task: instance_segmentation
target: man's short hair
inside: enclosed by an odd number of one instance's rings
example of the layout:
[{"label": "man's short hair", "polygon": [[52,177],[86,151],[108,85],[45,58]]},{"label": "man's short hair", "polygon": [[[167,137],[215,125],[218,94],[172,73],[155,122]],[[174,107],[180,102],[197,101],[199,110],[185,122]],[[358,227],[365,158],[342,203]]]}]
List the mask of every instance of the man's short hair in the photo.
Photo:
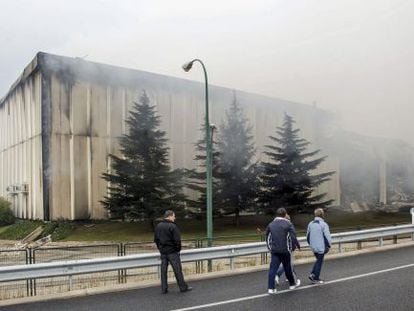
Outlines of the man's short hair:
[{"label": "man's short hair", "polygon": [[316,209],[315,209],[314,213],[315,217],[319,217],[323,218],[324,216],[324,210],[322,208],[318,208]]},{"label": "man's short hair", "polygon": [[175,214],[173,210],[167,210],[166,212],[165,210],[164,217],[165,218],[167,218],[173,216]]},{"label": "man's short hair", "polygon": [[284,208],[278,208],[276,212],[276,215],[279,217],[285,217],[287,213],[286,209]]}]

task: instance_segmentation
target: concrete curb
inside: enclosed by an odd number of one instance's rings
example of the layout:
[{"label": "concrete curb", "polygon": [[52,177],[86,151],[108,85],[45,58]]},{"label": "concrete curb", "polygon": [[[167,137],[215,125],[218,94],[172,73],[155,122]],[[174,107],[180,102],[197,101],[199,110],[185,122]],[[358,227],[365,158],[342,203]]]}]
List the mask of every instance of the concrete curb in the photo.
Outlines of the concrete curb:
[{"label": "concrete curb", "polygon": [[[28,297],[0,301],[0,307],[13,305],[39,302],[43,302],[60,299],[69,299],[77,297],[82,297],[113,292],[118,292],[159,286],[159,280],[155,281],[143,281],[138,284],[119,284],[109,287],[91,288],[56,294],[51,295]],[[206,274],[190,275],[186,277],[186,281],[194,281],[218,278],[247,273],[251,273],[259,271],[263,271],[268,269],[268,265],[263,265],[252,267],[240,268],[232,270],[214,272]],[[329,255],[325,259],[328,260],[350,257],[352,256],[401,248],[408,247],[414,245],[414,241],[413,241],[396,244],[379,247],[373,247],[372,248]],[[295,265],[301,265],[314,262],[314,258],[310,257],[310,258],[299,259],[295,261]]]}]

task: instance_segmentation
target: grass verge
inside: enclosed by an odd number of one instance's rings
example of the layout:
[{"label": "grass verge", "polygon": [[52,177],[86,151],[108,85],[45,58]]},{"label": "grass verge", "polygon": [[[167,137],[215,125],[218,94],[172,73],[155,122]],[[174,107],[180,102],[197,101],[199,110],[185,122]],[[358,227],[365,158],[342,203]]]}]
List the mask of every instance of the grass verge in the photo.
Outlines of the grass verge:
[{"label": "grass verge", "polygon": [[[127,223],[119,222],[96,222],[98,223],[78,224],[74,227],[74,230],[63,240],[68,241],[114,241],[118,242],[127,241],[153,241],[153,234],[150,222],[131,222]],[[410,215],[407,213],[390,213],[376,212],[348,213],[335,211],[327,213],[326,220],[329,224],[332,232],[347,231],[354,229],[397,224],[410,222]],[[219,218],[214,220],[214,236],[253,235],[257,233],[257,229],[264,231],[267,225],[274,217],[262,215],[241,216],[239,227],[234,224],[234,219],[230,217]],[[206,224],[205,220],[189,219],[176,219],[181,231],[183,239],[189,239],[205,237]],[[314,217],[308,214],[294,215],[293,221],[299,234],[303,234],[306,231],[307,225]],[[242,240],[242,238],[233,237],[233,241],[237,241]]]},{"label": "grass verge", "polygon": [[[53,241],[110,241],[118,242],[149,241],[153,241],[153,233],[150,222],[125,222],[107,221],[85,222],[56,221],[44,224],[43,237],[51,233]],[[410,215],[406,213],[394,213],[374,212],[350,213],[335,211],[327,211],[326,220],[329,224],[332,232],[348,231],[354,229],[397,224],[410,222]],[[264,231],[267,225],[273,218],[265,215],[250,215],[241,217],[239,226],[234,225],[234,219],[230,217],[219,218],[214,220],[214,237],[232,236],[230,240],[222,238],[229,242],[247,241],[245,239],[259,240],[259,236],[255,237],[258,229]],[[0,227],[0,239],[20,240],[36,228],[42,222],[36,221],[20,221],[12,226]],[[191,239],[205,237],[206,220],[190,219],[176,219],[181,231],[183,239]],[[303,235],[309,222],[313,217],[308,214],[299,214],[292,218],[299,235]],[[242,236],[251,235],[252,237],[234,237],[238,235]]]},{"label": "grass verge", "polygon": [[15,240],[20,240],[24,238],[30,233],[34,230],[40,225],[42,225],[42,221],[19,221],[14,224],[6,227],[7,228],[2,231],[0,231],[0,239]]}]

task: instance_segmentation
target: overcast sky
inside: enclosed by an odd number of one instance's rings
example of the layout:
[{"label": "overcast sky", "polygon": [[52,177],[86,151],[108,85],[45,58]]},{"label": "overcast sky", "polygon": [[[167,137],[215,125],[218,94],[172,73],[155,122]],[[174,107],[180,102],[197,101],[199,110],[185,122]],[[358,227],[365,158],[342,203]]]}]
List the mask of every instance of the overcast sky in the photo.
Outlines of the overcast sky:
[{"label": "overcast sky", "polygon": [[222,0],[197,1],[193,0],[152,0],[84,1],[40,0],[34,1],[0,0],[0,96],[1,98],[38,51],[74,57],[85,57],[90,60],[202,81],[201,69],[185,73],[181,69],[182,63],[196,57],[201,58],[207,66],[210,82],[213,84],[310,104],[316,102],[319,107],[338,113],[341,117],[343,128],[367,135],[399,138],[414,144],[414,1],[406,0],[254,0],[250,1]]}]

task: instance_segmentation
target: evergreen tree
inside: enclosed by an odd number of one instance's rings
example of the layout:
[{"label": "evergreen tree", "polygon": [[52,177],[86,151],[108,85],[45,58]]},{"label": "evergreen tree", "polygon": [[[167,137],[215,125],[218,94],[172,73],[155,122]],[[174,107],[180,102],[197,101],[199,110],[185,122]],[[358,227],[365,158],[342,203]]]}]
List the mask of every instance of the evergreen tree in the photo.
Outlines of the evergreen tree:
[{"label": "evergreen tree", "polygon": [[129,133],[120,138],[122,158],[111,154],[112,166],[112,172],[103,174],[102,178],[109,182],[108,194],[101,203],[110,211],[112,217],[118,217],[135,219],[148,218],[153,219],[163,214],[164,210],[173,207],[177,209],[185,198],[181,191],[183,186],[181,178],[182,174],[181,170],[171,171],[168,160],[168,149],[164,131],[159,130],[160,119],[155,112],[155,107],[150,105],[150,101],[144,90],[137,104],[136,101],[126,121],[130,128]]},{"label": "evergreen tree", "polygon": [[235,222],[238,226],[240,212],[254,206],[258,191],[257,165],[251,162],[255,152],[252,140],[251,128],[248,124],[248,120],[244,117],[243,112],[237,101],[235,96],[229,109],[226,113],[226,120],[220,129],[221,136],[219,145],[221,173],[221,190],[218,198],[226,213],[235,215]]},{"label": "evergreen tree", "polygon": [[316,195],[312,195],[315,188],[324,182],[329,180],[334,171],[315,175],[311,175],[311,171],[315,169],[324,161],[326,157],[312,159],[320,150],[310,152],[306,152],[306,148],[310,143],[303,139],[299,138],[299,129],[294,129],[293,125],[295,122],[292,117],[285,113],[283,126],[277,128],[278,137],[269,136],[277,145],[267,145],[265,154],[269,156],[270,162],[262,162],[263,168],[263,174],[261,177],[261,182],[262,190],[260,199],[267,211],[274,212],[277,208],[282,207],[286,208],[290,213],[294,213],[304,211],[309,211],[317,207],[327,207],[333,200],[320,201],[325,197],[326,193]]},{"label": "evergreen tree", "polygon": [[[196,154],[194,159],[198,164],[198,168],[186,171],[187,181],[187,187],[198,192],[198,197],[194,200],[188,199],[189,206],[199,209],[204,215],[206,212],[206,164],[206,135],[204,122],[200,129],[204,136],[195,144],[196,148]],[[220,186],[220,176],[219,153],[217,145],[216,134],[215,129],[211,129],[212,137],[212,183],[213,205],[213,215],[217,216],[221,214],[221,206],[218,197]]]}]

